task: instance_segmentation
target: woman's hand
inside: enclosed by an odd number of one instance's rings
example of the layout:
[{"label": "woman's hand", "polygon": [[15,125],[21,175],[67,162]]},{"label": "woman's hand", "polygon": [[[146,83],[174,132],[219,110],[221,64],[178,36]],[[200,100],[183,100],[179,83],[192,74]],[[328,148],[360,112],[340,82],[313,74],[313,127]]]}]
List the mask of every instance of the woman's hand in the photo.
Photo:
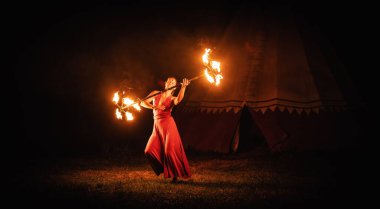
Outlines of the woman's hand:
[{"label": "woman's hand", "polygon": [[190,83],[190,81],[186,78],[184,78],[182,82],[182,86],[185,87],[189,85]]},{"label": "woman's hand", "polygon": [[184,78],[181,84],[182,86],[179,92],[177,97],[175,97],[174,101],[174,105],[178,105],[182,100],[183,99],[186,87],[187,86],[191,83],[190,82],[187,78]]},{"label": "woman's hand", "polygon": [[156,110],[164,110],[167,108],[163,105],[156,105],[158,106],[153,106],[153,109]]}]

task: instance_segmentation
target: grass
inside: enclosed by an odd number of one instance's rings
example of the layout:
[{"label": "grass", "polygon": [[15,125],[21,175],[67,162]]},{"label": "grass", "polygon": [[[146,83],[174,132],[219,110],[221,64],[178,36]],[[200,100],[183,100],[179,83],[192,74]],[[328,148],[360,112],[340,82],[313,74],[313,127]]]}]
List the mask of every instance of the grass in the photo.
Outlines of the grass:
[{"label": "grass", "polygon": [[339,180],[340,170],[335,158],[319,154],[302,155],[292,154],[275,155],[268,153],[261,154],[245,153],[224,155],[220,154],[205,154],[189,152],[188,157],[193,175],[191,179],[174,184],[168,179],[164,179],[162,174],[157,177],[152,170],[143,155],[125,156],[121,158],[89,158],[63,159],[43,164],[39,161],[31,164],[14,176],[13,188],[16,192],[15,199],[11,204],[18,206],[26,201],[30,204],[42,208],[160,208],[319,208],[327,208],[340,205],[346,195],[352,195],[342,187]]}]

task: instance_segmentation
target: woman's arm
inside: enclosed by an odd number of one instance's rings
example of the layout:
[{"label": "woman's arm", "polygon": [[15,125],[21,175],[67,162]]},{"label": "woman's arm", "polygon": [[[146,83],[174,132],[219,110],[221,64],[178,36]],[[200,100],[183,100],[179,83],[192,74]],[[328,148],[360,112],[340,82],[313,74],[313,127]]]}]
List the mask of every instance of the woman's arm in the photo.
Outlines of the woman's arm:
[{"label": "woman's arm", "polygon": [[[152,103],[151,102],[153,101],[154,97],[152,97],[150,98],[140,102],[140,106],[141,106],[148,109],[154,109],[154,107]],[[153,91],[147,96],[150,96],[159,92],[160,91],[155,91],[157,90]]]},{"label": "woman's arm", "polygon": [[189,80],[185,78],[186,79],[183,79],[182,85],[177,97],[176,97],[173,99],[174,105],[178,105],[182,100],[184,96],[186,88],[190,83],[190,81]]}]

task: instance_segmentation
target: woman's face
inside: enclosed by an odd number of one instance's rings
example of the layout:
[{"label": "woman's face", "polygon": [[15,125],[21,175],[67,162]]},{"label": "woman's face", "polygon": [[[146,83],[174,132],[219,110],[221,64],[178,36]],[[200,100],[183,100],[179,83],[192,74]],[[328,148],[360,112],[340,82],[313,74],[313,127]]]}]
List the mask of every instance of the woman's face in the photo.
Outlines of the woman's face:
[{"label": "woman's face", "polygon": [[166,82],[165,83],[165,87],[166,89],[176,85],[176,79],[172,78],[168,78]]}]

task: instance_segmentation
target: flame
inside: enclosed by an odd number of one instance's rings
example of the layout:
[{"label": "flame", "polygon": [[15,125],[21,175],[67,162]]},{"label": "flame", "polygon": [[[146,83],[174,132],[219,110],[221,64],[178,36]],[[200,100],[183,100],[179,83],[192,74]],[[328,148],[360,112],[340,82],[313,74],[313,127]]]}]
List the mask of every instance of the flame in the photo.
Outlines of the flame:
[{"label": "flame", "polygon": [[205,72],[205,75],[207,79],[210,83],[214,83],[215,81],[213,77],[214,76],[209,75],[208,71],[206,68],[204,72]]},{"label": "flame", "polygon": [[130,121],[134,119],[133,114],[130,112],[126,111],[125,114],[127,120]]},{"label": "flame", "polygon": [[123,98],[123,104],[127,105],[128,106],[129,106],[135,102],[131,99],[127,97],[125,98]]},{"label": "flame", "polygon": [[211,61],[211,65],[212,69],[218,71],[216,72],[220,72],[220,62],[215,61]]},{"label": "flame", "polygon": [[122,119],[122,115],[118,108],[117,107],[115,114],[116,112],[116,118],[120,120]]},{"label": "flame", "polygon": [[205,70],[205,75],[208,81],[213,84],[218,85],[220,84],[220,80],[224,77],[221,75],[220,62],[212,60],[210,63],[209,59],[209,55],[211,51],[211,49],[207,48],[206,47],[205,52],[202,57],[203,63],[207,66]]},{"label": "flame", "polygon": [[[116,114],[116,118],[121,120],[123,117],[123,116],[119,108],[121,108],[123,111],[125,107],[128,110],[129,110],[130,105],[131,106],[138,111],[142,110],[141,109],[140,105],[133,100],[127,97],[123,97],[125,98],[122,98],[122,104],[125,105],[118,108],[117,107],[115,114]],[[125,110],[125,114],[126,120],[130,121],[134,119],[132,112],[128,111],[126,111]],[[120,100],[118,91],[115,94],[114,92],[113,102],[115,102],[115,104],[118,104],[119,100]],[[123,93],[124,95],[124,92]]]},{"label": "flame", "polygon": [[114,92],[114,96],[112,101],[115,102],[116,105],[119,101],[119,95],[117,91],[115,94]]},{"label": "flame", "polygon": [[140,111],[141,109],[141,108],[138,103],[134,102],[135,101],[127,97],[125,98],[123,98],[123,105],[124,103],[127,107],[129,106],[133,106],[136,110]]},{"label": "flame", "polygon": [[203,62],[206,66],[209,62],[209,54],[211,50],[211,49],[206,48],[205,51],[204,55],[202,57]]},{"label": "flame", "polygon": [[138,105],[137,103],[133,105],[134,108],[139,111],[141,110],[141,106],[140,108],[139,103]]},{"label": "flame", "polygon": [[224,78],[223,77],[221,74],[217,74],[215,78],[216,82],[215,81],[215,85],[219,85],[220,84],[220,80]]}]

